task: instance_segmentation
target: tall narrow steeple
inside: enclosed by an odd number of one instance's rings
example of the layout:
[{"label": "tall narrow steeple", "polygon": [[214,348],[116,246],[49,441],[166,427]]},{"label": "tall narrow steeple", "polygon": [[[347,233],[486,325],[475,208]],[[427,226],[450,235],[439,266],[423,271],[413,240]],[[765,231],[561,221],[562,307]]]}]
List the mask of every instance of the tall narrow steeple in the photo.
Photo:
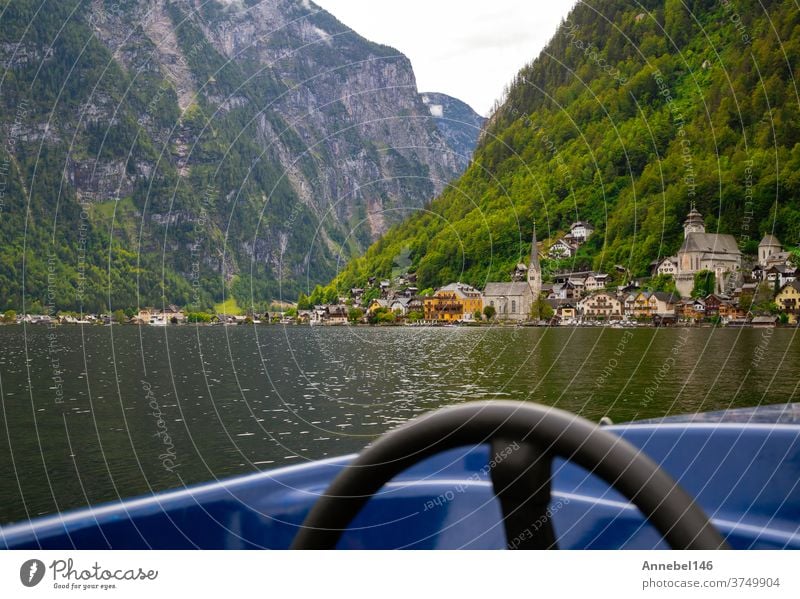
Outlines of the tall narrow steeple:
[{"label": "tall narrow steeple", "polygon": [[542,286],[541,268],[539,260],[538,251],[536,229],[536,224],[534,219],[533,228],[531,255],[527,276],[527,280],[530,288],[533,294],[534,299],[538,298],[541,292]]}]

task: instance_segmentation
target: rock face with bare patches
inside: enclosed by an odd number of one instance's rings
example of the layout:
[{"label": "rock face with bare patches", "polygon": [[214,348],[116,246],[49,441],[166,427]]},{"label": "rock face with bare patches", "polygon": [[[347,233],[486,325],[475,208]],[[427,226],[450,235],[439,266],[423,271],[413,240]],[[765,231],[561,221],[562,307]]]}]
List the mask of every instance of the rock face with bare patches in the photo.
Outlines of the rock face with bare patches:
[{"label": "rock face with bare patches", "polygon": [[[61,221],[76,203],[97,239],[107,235],[135,253],[146,268],[152,255],[169,300],[181,303],[193,298],[208,303],[227,285],[244,301],[264,301],[280,293],[294,294],[308,284],[330,280],[338,264],[364,249],[392,225],[436,196],[468,164],[463,145],[441,128],[418,92],[410,61],[396,50],[367,41],[311,2],[303,0],[211,0],[65,1],[54,4],[45,15],[29,0],[12,0],[0,23],[5,28],[0,41],[0,59],[14,77],[6,79],[0,117],[5,132],[15,120],[13,99],[29,98],[12,154],[47,152],[53,159],[36,167],[64,184],[32,199],[46,222]],[[162,296],[157,281],[142,290],[142,276],[128,278],[122,265],[116,279],[120,303],[140,303],[137,294]],[[71,273],[74,242],[65,234],[65,268]],[[26,159],[18,174],[21,182],[33,175],[33,162]],[[127,210],[114,211],[114,204],[124,199]],[[106,269],[107,255],[97,255],[99,266]],[[107,252],[108,240],[96,242]],[[14,231],[2,232],[12,242]],[[38,133],[47,124],[48,136]]]}]

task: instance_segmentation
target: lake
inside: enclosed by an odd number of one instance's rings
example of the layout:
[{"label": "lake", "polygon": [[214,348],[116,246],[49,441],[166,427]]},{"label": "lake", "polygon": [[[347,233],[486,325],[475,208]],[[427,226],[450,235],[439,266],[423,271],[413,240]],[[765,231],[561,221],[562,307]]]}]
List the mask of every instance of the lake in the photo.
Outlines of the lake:
[{"label": "lake", "polygon": [[800,373],[800,343],[795,330],[549,328],[402,328],[267,326],[205,327],[64,326],[52,328],[42,326],[0,326],[0,390],[3,439],[0,451],[0,522],[4,523],[87,505],[357,451],[382,432],[434,408],[473,400],[508,399],[539,402],[575,412],[595,421],[606,415],[616,422],[675,414],[795,401]]}]

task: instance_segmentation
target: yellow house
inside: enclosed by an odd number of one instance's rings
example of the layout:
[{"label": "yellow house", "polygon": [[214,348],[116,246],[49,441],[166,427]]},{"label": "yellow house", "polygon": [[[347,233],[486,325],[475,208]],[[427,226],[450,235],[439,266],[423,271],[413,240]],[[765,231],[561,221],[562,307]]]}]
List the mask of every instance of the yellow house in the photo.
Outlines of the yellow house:
[{"label": "yellow house", "polygon": [[793,321],[796,320],[798,314],[800,314],[800,281],[796,280],[783,286],[775,298],[775,303],[786,312],[794,316]]},{"label": "yellow house", "polygon": [[369,305],[367,311],[370,315],[371,314],[375,313],[378,309],[383,308],[389,308],[389,303],[387,300],[379,299],[373,299]]},{"label": "yellow house", "polygon": [[475,312],[481,312],[483,308],[483,300],[481,292],[467,284],[455,283],[438,289],[433,296],[424,298],[424,320],[440,322],[452,322],[473,321]]}]

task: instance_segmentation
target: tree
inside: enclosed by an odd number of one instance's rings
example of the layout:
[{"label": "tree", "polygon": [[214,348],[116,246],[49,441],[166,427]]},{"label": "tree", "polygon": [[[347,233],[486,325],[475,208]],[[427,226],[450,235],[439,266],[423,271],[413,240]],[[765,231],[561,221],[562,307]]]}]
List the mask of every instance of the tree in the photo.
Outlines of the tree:
[{"label": "tree", "polygon": [[312,304],[307,295],[300,293],[298,297],[297,306],[298,310],[308,310],[312,308]]},{"label": "tree", "polygon": [[496,311],[495,307],[491,305],[484,306],[483,313],[488,321],[494,319],[495,315],[496,315]]},{"label": "tree", "polygon": [[536,320],[550,320],[554,314],[554,310],[546,300],[539,296],[532,304],[530,314],[531,319]]},{"label": "tree", "polygon": [[716,289],[715,282],[715,276],[714,272],[707,270],[701,270],[695,274],[694,281],[694,285],[691,296],[693,298],[704,298],[714,293]]},{"label": "tree", "polygon": [[359,308],[353,307],[348,310],[348,321],[352,323],[356,323],[360,321],[363,317],[364,311]]},{"label": "tree", "polygon": [[127,321],[128,319],[125,313],[122,309],[118,309],[113,312],[112,318],[115,323],[121,324]]},{"label": "tree", "polygon": [[424,319],[424,315],[423,312],[417,311],[411,311],[407,314],[406,318],[408,321],[413,323]]},{"label": "tree", "polygon": [[201,312],[191,312],[187,314],[187,321],[191,323],[211,323],[212,317],[210,314]]},{"label": "tree", "polygon": [[481,321],[482,319],[482,314],[480,310],[476,310],[473,315],[474,320],[477,321]]},{"label": "tree", "polygon": [[396,322],[396,315],[387,308],[385,307],[381,307],[371,312],[368,316],[368,322],[371,324],[390,324]]},{"label": "tree", "polygon": [[752,311],[757,313],[766,314],[774,314],[778,312],[778,308],[774,301],[772,289],[767,281],[760,284],[752,301]]},{"label": "tree", "polygon": [[380,289],[376,288],[372,288],[364,293],[363,300],[365,306],[369,306],[374,299],[379,299],[381,294]]},{"label": "tree", "polygon": [[800,268],[800,248],[796,247],[789,250],[789,260],[792,265],[796,268]]},{"label": "tree", "polygon": [[674,279],[671,275],[665,274],[660,274],[651,279],[647,287],[651,292],[658,292],[677,293],[677,290]]},{"label": "tree", "polygon": [[11,309],[9,309],[4,313],[3,317],[3,321],[6,323],[15,323],[16,321],[17,314],[15,310]]}]

